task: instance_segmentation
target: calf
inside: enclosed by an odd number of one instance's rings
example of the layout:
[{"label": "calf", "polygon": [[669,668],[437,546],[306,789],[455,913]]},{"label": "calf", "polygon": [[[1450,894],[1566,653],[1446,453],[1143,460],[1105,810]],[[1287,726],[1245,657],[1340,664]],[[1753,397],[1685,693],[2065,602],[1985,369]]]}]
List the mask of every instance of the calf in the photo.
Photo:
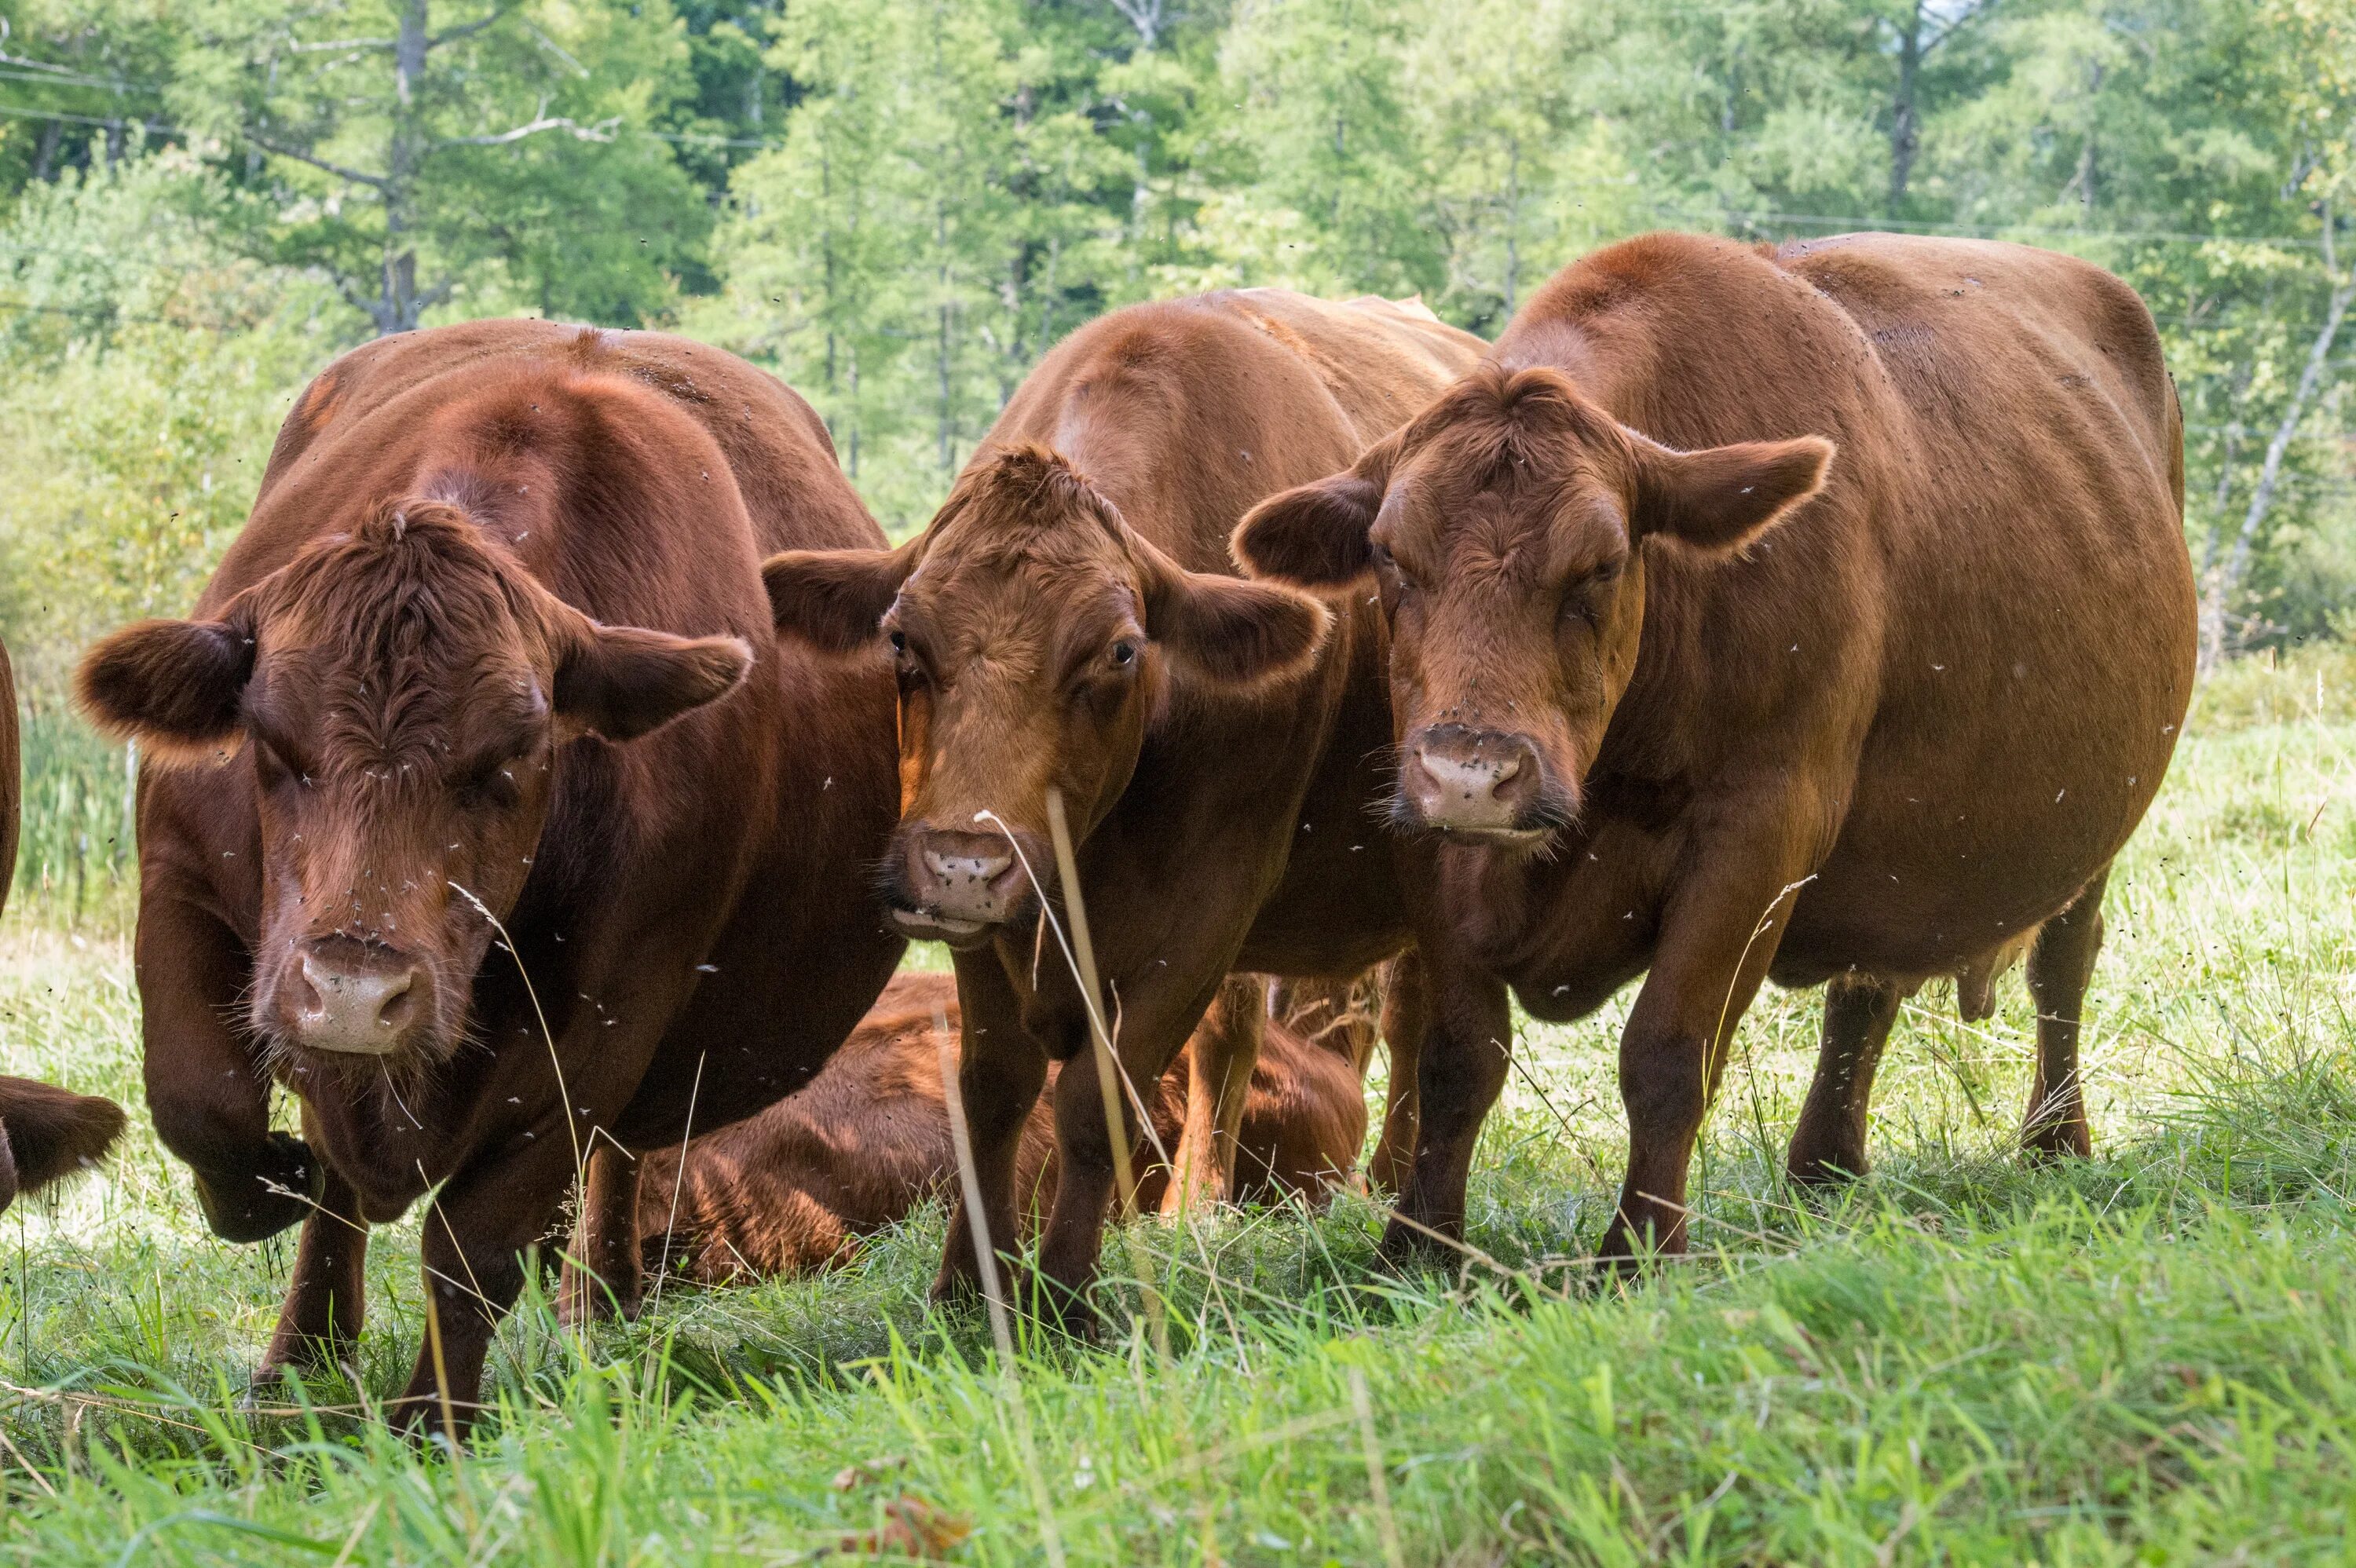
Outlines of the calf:
[{"label": "calf", "polygon": [[[669,336],[496,320],[385,338],[338,358],[301,395],[279,435],[253,512],[188,620],[143,622],[99,643],[80,670],[80,698],[101,726],[141,740],[139,967],[149,1101],[164,1142],[188,1163],[215,1232],[249,1242],[304,1221],[293,1283],[263,1371],[333,1357],[359,1330],[365,1231],[434,1191],[423,1232],[427,1336],[396,1413],[464,1424],[496,1322],[521,1286],[521,1253],[547,1235],[594,1140],[648,1148],[751,1115],[808,1082],[879,992],[903,949],[865,895],[893,816],[892,674],[881,655],[777,647],[757,564],[778,549],[880,546],[811,410],[776,381],[724,354]],[[271,1083],[300,1098],[304,1139],[269,1130]]]},{"label": "calf", "polygon": [[[862,1237],[898,1221],[926,1200],[956,1191],[958,1174],[943,1092],[937,1017],[957,1028],[959,1010],[951,976],[905,974],[894,981],[874,1010],[809,1086],[749,1121],[675,1147],[645,1157],[631,1232],[648,1268],[670,1267],[705,1283],[814,1271],[843,1258]],[[1315,1205],[1348,1177],[1365,1135],[1366,1116],[1359,1079],[1338,1035],[1315,1042],[1274,1018],[1269,1021],[1241,1124],[1237,1196],[1244,1201],[1295,1196]],[[1056,1179],[1052,1112],[1044,1099],[1026,1120],[1016,1160],[1018,1208],[1027,1235],[1053,1194]],[[1176,1141],[1186,1111],[1187,1077],[1176,1064],[1157,1084],[1153,1122],[1165,1145]],[[1136,1206],[1151,1209],[1171,1184],[1168,1168],[1151,1167],[1141,1174]],[[616,1243],[590,1242],[600,1253]]]},{"label": "calf", "polygon": [[[990,1235],[1015,1235],[1017,1148],[1052,1061],[1061,1178],[1039,1251],[1050,1302],[1081,1315],[1116,1178],[1114,1147],[1089,1040],[1091,1007],[1115,1029],[1121,1073],[1134,1085],[1157,1081],[1232,972],[1352,975],[1403,947],[1409,934],[1399,856],[1368,819],[1388,734],[1379,608],[1356,588],[1320,598],[1227,576],[1226,533],[1255,500],[1349,461],[1473,364],[1478,341],[1384,301],[1335,305],[1278,290],[1253,290],[1130,307],[1090,324],[1053,349],[1016,393],[925,533],[896,550],[786,553],[764,569],[779,628],[829,649],[887,648],[899,678],[902,814],[879,880],[894,926],[954,947],[962,1009],[961,1093],[970,1121]],[[1086,1001],[1061,946],[1066,904],[1051,845],[1051,801],[1066,812],[1103,993]],[[960,1205],[937,1290],[961,1293],[978,1283],[976,1257]],[[1218,1063],[1205,1080],[1229,1096],[1212,1121],[1229,1127],[1249,1073]],[[1248,1022],[1214,1033],[1248,1053]],[[1246,993],[1226,1004],[1248,1021],[1261,1005]]]},{"label": "calf", "polygon": [[1818,1072],[1790,1147],[1790,1174],[1804,1182],[1861,1172],[1873,1069],[1902,1000],[1929,976],[1959,975],[1976,1008],[2008,948],[2025,941],[2040,1040],[2025,1141],[2040,1154],[2087,1150],[2077,1050],[2107,869],[2159,786],[2190,694],[2195,602],[2181,528],[2181,421],[2149,314],[2124,283],[2074,259],[2003,244],[1869,234],[1766,249],[1659,234],[1609,248],[1567,269],[1530,300],[1479,368],[1346,471],[1261,504],[1237,533],[1237,556],[1261,576],[1329,590],[1371,583],[1383,603],[1398,752],[1392,825],[1439,848],[1437,877],[1418,909],[1419,948],[1433,991],[1415,1168],[1386,1244],[1395,1253],[1462,1231],[1472,1141],[1507,1072],[1508,987],[1536,1018],[1573,1019],[1644,974],[1620,1046],[1631,1155],[1606,1255],[1684,1246],[1688,1161],[1736,1026],[1760,983],[1829,984]]},{"label": "calf", "polygon": [[[0,1075],[0,1211],[5,1211],[20,1193],[34,1191],[97,1164],[123,1130],[125,1116],[120,1106],[107,1098],[76,1094],[37,1081]],[[5,908],[13,882],[21,821],[19,722],[11,663],[4,644],[0,644],[0,908]]]}]

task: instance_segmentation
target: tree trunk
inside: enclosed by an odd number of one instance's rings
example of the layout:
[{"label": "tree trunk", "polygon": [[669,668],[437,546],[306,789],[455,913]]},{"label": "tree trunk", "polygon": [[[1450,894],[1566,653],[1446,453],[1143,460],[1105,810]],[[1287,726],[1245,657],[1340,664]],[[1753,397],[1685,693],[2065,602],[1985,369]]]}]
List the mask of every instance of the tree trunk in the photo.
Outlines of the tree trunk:
[{"label": "tree trunk", "polygon": [[2221,560],[2225,533],[2224,519],[2243,431],[2237,419],[2225,431],[2218,480],[2211,496],[2211,521],[2198,578],[2201,598],[2199,615],[2199,667],[2205,671],[2218,661],[2224,639],[2224,618]]},{"label": "tree trunk", "polygon": [[950,368],[949,332],[950,305],[945,301],[937,306],[937,376],[938,405],[937,429],[938,467],[945,480],[954,477],[952,431],[952,386]]},{"label": "tree trunk", "polygon": [[1505,240],[1505,313],[1509,321],[1516,311],[1518,276],[1518,225],[1521,208],[1518,177],[1519,163],[1519,143],[1517,134],[1509,139],[1508,153],[1506,227]]},{"label": "tree trunk", "polygon": [[44,125],[39,134],[36,159],[30,175],[34,182],[46,182],[50,178],[61,136],[62,122],[51,120]]},{"label": "tree trunk", "polygon": [[[2335,279],[2326,317],[2281,422],[2269,443],[2249,506],[2222,572],[2214,589],[2209,619],[2214,622],[2213,640],[2205,634],[2201,653],[2201,668],[2211,667],[2222,655],[2225,613],[2241,588],[2256,537],[2271,507],[2285,454],[2319,388],[2333,345],[2351,303],[2356,301],[2356,278],[2344,282]],[[2327,231],[2333,219],[2328,209],[2324,218]]]},{"label": "tree trunk", "polygon": [[385,229],[379,299],[371,310],[380,336],[417,328],[423,307],[416,283],[416,259],[413,238],[412,189],[422,148],[419,96],[423,86],[429,44],[428,0],[402,0],[394,54],[396,99],[392,116],[383,190]]},{"label": "tree trunk", "polygon": [[1890,217],[1900,217],[1907,197],[1912,165],[1919,146],[1916,93],[1921,66],[1926,51],[1922,46],[1923,0],[1915,1],[1900,37],[1899,73],[1892,102],[1890,178],[1888,210]]},{"label": "tree trunk", "polygon": [[[2098,197],[2098,140],[2091,122],[2083,140],[2080,158],[2075,171],[2065,190],[2074,187],[2082,206],[2082,217],[2089,221],[2093,218]],[[2097,61],[2089,68],[2088,94],[2090,101],[2098,98],[2104,77],[2104,66]]]}]

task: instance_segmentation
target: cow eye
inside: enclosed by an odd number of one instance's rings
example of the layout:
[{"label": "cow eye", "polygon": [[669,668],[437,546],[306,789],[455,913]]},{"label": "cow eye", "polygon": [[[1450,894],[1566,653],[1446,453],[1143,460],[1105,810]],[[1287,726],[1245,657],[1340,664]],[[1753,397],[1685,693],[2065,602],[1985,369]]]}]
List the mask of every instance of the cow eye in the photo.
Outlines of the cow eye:
[{"label": "cow eye", "polygon": [[1110,661],[1117,667],[1125,668],[1133,664],[1137,652],[1134,643],[1124,639],[1112,644],[1109,653]]},{"label": "cow eye", "polygon": [[289,751],[256,732],[253,738],[255,761],[265,783],[273,784],[297,780],[307,785],[310,782],[307,770]]},{"label": "cow eye", "polygon": [[907,640],[904,632],[894,627],[886,635],[889,645],[895,656],[905,656],[907,651]]},{"label": "cow eye", "polygon": [[461,782],[459,794],[467,805],[481,806],[514,805],[520,795],[515,771],[524,763],[520,754],[502,756],[477,765]]},{"label": "cow eye", "polygon": [[1370,541],[1376,561],[1381,575],[1401,593],[1414,590],[1417,585],[1388,547],[1378,541]]}]

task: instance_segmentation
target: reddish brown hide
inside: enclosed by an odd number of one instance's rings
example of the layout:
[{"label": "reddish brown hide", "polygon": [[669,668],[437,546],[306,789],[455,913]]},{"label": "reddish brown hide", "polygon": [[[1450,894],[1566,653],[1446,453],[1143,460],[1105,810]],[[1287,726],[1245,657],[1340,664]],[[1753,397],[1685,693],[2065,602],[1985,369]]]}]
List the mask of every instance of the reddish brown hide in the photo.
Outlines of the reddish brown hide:
[{"label": "reddish brown hide", "polygon": [[[865,893],[894,814],[891,676],[884,657],[777,647],[757,565],[778,549],[877,546],[882,535],[839,474],[823,425],[790,390],[732,357],[668,336],[497,320],[380,339],[336,360],[300,398],[279,436],[252,516],[187,621],[142,623],[100,643],[81,667],[80,697],[101,724],[141,738],[139,963],[150,1104],[165,1144],[189,1163],[214,1230],[247,1241],[305,1221],[288,1299],[264,1371],[331,1358],[359,1329],[365,1232],[441,1184],[423,1232],[428,1332],[398,1413],[410,1423],[468,1415],[494,1324],[521,1287],[521,1253],[548,1234],[594,1141],[654,1147],[738,1119],[806,1083],[867,1008],[899,956]],[[305,1141],[269,1130],[271,1083],[300,1096]]]},{"label": "reddish brown hide", "polygon": [[1389,1250],[1418,1250],[1428,1229],[1460,1236],[1472,1141],[1507,1072],[1508,987],[1537,1018],[1577,1019],[1644,975],[1620,1046],[1630,1161],[1606,1255],[1684,1246],[1687,1165],[1734,1029],[1762,980],[1829,987],[1819,1068],[1788,1155],[1796,1179],[1861,1173],[1873,1068],[1903,999],[1931,976],[1959,975],[1975,1009],[2008,948],[2027,941],[2040,1057],[2024,1139],[2040,1154],[2087,1149],[2077,1048],[2107,868],[2159,787],[2191,689],[2195,602],[2181,530],[2181,420],[2148,312],[2124,283],[2075,259],[2001,244],[1866,234],[1755,251],[1717,240],[1658,234],[1609,248],[1567,269],[1530,300],[1481,368],[1347,472],[1264,503],[1237,531],[1239,558],[1279,581],[1379,592],[1391,631],[1390,685],[1400,756],[1393,825],[1444,848],[1417,928],[1432,993],[1420,1142]]},{"label": "reddish brown hide", "polygon": [[109,1098],[75,1093],[41,1082],[0,1075],[0,1211],[5,1211],[20,1194],[33,1192],[96,1166],[123,1129],[125,1118],[122,1108]]},{"label": "reddish brown hide", "polygon": [[[0,1211],[5,1211],[19,1194],[34,1191],[96,1165],[123,1128],[124,1115],[120,1106],[107,1098],[76,1094],[37,1081],[0,1075]],[[13,882],[21,821],[19,726],[12,665],[4,644],[0,645],[0,908],[5,908]]]},{"label": "reddish brown hide", "polygon": [[[882,891],[900,929],[955,946],[963,1014],[962,1083],[991,1234],[1014,1233],[1017,1148],[1053,1061],[1066,1063],[1054,1093],[1062,1176],[1038,1253],[1051,1304],[1084,1314],[1117,1167],[1077,981],[1041,914],[1040,892],[1057,887],[1048,801],[1061,799],[1074,836],[1106,1011],[1130,1081],[1158,1080],[1233,972],[1351,976],[1408,942],[1400,855],[1371,819],[1389,738],[1379,608],[1358,588],[1316,598],[1228,576],[1227,533],[1258,498],[1349,462],[1473,363],[1479,342],[1387,301],[1333,304],[1279,290],[1253,290],[1130,307],[1082,328],[1050,352],[1010,402],[925,534],[898,550],[788,554],[764,569],[781,631],[824,646],[891,649],[899,669],[903,818],[883,867]],[[1239,998],[1222,1062],[1206,1072],[1199,1173],[1231,1156],[1258,1003]],[[961,1294],[976,1285],[974,1253],[960,1212],[937,1290]],[[1412,1061],[1395,1057],[1394,1084],[1413,1083]]]},{"label": "reddish brown hide", "polygon": [[[902,1220],[921,1202],[957,1189],[956,1157],[943,1095],[937,1014],[955,1031],[959,1019],[953,978],[943,974],[898,976],[863,1023],[809,1086],[755,1117],[689,1144],[683,1173],[678,1147],[646,1155],[640,1163],[635,1230],[647,1268],[669,1267],[706,1284],[816,1270],[847,1256],[860,1238]],[[1349,1178],[1365,1133],[1365,1104],[1347,1037],[1335,1033],[1314,1042],[1280,1020],[1269,1021],[1243,1117],[1236,1198],[1246,1202],[1298,1197],[1315,1206]],[[1044,1099],[1027,1121],[1017,1158],[1018,1203],[1027,1235],[1040,1220],[1055,1184],[1052,1112]],[[1187,1088],[1183,1069],[1175,1065],[1159,1083],[1153,1122],[1165,1147],[1174,1144],[1183,1121]],[[1136,1198],[1141,1210],[1159,1205],[1171,1171],[1155,1164],[1142,1171]]]}]

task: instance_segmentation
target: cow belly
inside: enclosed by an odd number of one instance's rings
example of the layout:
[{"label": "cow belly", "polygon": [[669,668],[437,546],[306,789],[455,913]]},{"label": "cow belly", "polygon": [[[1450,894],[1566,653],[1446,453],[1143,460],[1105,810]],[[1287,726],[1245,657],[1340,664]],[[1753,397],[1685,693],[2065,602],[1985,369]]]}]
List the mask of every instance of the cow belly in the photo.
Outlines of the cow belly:
[{"label": "cow belly", "polygon": [[1852,968],[1897,979],[1951,973],[1968,959],[2054,915],[2117,853],[2147,809],[2169,760],[2182,702],[2158,692],[2128,694],[2105,720],[2021,727],[1991,720],[1976,737],[1965,723],[1939,726],[1945,745],[1925,744],[1905,755],[1888,746],[1870,747],[1859,767],[1858,793],[1831,853],[1800,897],[1775,965],[1777,979],[1804,985]]}]

